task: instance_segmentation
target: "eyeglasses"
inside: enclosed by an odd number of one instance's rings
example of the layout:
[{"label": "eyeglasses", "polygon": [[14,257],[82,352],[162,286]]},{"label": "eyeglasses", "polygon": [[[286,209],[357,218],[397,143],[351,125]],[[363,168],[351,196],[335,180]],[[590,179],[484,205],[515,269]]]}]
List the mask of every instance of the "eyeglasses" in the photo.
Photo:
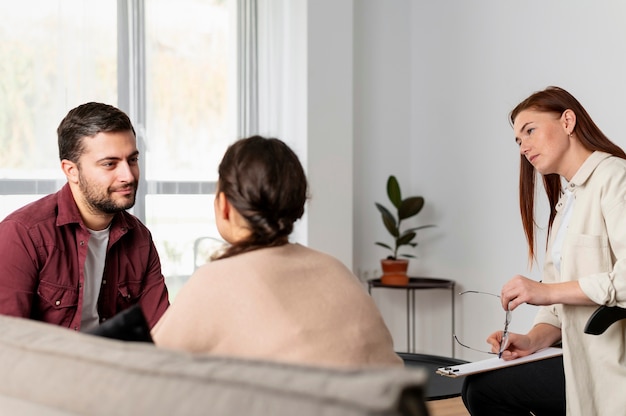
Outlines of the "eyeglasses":
[{"label": "eyeglasses", "polygon": [[508,344],[508,334],[509,336],[508,327],[511,320],[512,314],[512,313],[508,307],[505,316],[505,324],[498,354],[498,358],[501,358],[503,352],[506,348]]},{"label": "eyeglasses", "polygon": [[[505,316],[504,330],[499,350],[496,354],[496,352],[488,351],[472,347],[465,344],[460,341],[456,334],[453,335],[454,340],[461,346],[468,349],[479,352],[492,355],[498,355],[498,358],[501,358],[502,353],[506,348],[508,344],[508,328],[512,318],[512,311],[507,310]],[[461,296],[467,294],[474,294],[487,295],[495,297],[500,298],[500,296],[492,293],[472,290],[461,292],[458,294]]]}]

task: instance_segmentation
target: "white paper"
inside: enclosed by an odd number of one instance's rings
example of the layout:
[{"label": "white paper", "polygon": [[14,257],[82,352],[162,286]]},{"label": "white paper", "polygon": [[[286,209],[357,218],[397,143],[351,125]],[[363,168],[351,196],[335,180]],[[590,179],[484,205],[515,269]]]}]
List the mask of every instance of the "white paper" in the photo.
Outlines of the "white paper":
[{"label": "white paper", "polygon": [[453,377],[457,377],[477,373],[489,371],[494,369],[512,366],[562,355],[562,349],[560,348],[551,347],[536,352],[527,356],[508,361],[496,357],[480,361],[446,367],[442,367],[437,369],[436,373],[444,376]]}]

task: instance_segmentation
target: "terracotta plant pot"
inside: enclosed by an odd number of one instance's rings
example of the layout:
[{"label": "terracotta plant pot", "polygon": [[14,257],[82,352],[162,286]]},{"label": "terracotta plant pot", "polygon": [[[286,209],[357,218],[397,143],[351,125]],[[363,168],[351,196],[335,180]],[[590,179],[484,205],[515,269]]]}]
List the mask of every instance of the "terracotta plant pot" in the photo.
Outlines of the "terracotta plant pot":
[{"label": "terracotta plant pot", "polygon": [[400,259],[394,260],[388,259],[384,259],[380,261],[382,270],[381,282],[386,285],[402,286],[408,284],[409,280],[407,273],[409,260],[405,259]]}]

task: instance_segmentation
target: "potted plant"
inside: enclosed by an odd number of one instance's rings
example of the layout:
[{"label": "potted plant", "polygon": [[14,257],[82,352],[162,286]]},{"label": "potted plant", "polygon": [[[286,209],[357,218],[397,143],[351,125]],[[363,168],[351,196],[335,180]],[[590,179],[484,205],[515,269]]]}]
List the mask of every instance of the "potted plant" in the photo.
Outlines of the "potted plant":
[{"label": "potted plant", "polygon": [[[422,209],[425,202],[423,196],[413,196],[403,199],[398,181],[395,176],[390,175],[387,182],[387,193],[388,197],[395,209],[395,215],[388,209],[380,203],[374,203],[381,214],[384,226],[391,235],[393,239],[393,246],[382,242],[376,242],[375,244],[388,249],[391,253],[387,258],[381,260],[381,265],[383,273],[381,279],[383,284],[394,285],[404,285],[408,284],[408,278],[407,273],[409,258],[414,258],[414,255],[407,253],[399,253],[400,247],[405,246],[415,247],[419,244],[414,241],[417,235],[417,231],[425,228],[434,227],[434,225],[425,225],[401,230],[402,221],[417,215]],[[405,257],[401,260],[399,257]]]}]

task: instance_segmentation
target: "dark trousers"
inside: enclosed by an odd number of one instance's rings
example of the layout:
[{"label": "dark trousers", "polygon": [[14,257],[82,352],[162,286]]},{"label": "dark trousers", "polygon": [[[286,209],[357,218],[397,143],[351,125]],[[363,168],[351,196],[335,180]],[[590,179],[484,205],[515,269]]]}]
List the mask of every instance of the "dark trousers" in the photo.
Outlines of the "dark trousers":
[{"label": "dark trousers", "polygon": [[503,415],[512,416],[516,415],[529,416],[531,411],[535,416],[557,416],[566,414],[565,401],[565,381],[562,356],[532,362],[468,376],[463,383],[462,396],[463,401],[471,416],[490,416]]}]

